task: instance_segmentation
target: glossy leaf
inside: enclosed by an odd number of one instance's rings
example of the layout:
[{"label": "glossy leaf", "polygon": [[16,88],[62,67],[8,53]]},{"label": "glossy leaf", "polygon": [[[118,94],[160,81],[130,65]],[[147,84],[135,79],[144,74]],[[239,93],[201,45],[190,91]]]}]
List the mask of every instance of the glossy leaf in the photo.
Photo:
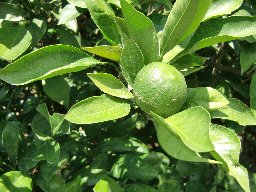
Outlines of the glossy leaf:
[{"label": "glossy leaf", "polygon": [[213,146],[210,140],[209,136],[210,116],[209,114],[204,108],[200,107],[193,107],[186,110],[176,114],[164,120],[168,123],[168,124],[171,130],[180,137],[184,144],[191,149],[198,152],[207,152],[213,150]]},{"label": "glossy leaf", "polygon": [[128,29],[129,35],[135,42],[138,46],[142,53],[144,57],[144,63],[147,64],[153,62],[158,61],[158,43],[156,33],[154,26],[154,25],[149,18],[148,18],[140,12],[137,11],[134,7],[124,0],[121,0],[120,2],[127,29]]},{"label": "glossy leaf", "polygon": [[125,87],[123,83],[115,77],[113,75],[105,73],[95,73],[97,74],[90,73],[92,74],[87,74],[88,76],[100,90],[107,94],[121,98],[129,99],[133,98],[133,94],[129,92],[129,90]]},{"label": "glossy leaf", "polygon": [[225,168],[231,176],[233,176],[238,182],[245,191],[248,192],[250,191],[248,175],[247,171],[244,167],[239,164],[239,157],[241,146],[240,140],[239,139],[237,135],[231,130],[222,126],[218,125],[212,124],[210,130],[210,137],[214,145],[215,150],[216,151],[212,153],[215,158],[219,161],[223,162]]},{"label": "glossy leaf", "polygon": [[31,53],[26,55],[13,63],[8,65],[3,69],[0,70],[0,78],[8,83],[16,85],[21,85],[29,83],[38,80],[49,78],[55,76],[78,71],[82,70],[100,63],[100,62],[95,59],[91,57],[83,51],[73,47],[65,45],[55,45],[51,46],[48,46],[35,51]]},{"label": "glossy leaf", "polygon": [[143,55],[141,51],[134,41],[132,39],[128,39],[124,47],[121,55],[121,59],[120,63],[121,65],[122,73],[124,77],[130,85],[133,85],[134,80],[137,74],[144,66],[144,59]]},{"label": "glossy leaf", "polygon": [[110,191],[117,192],[122,192],[124,191],[114,180],[109,177],[105,177],[99,181],[95,186],[94,189],[93,187],[94,192],[112,192]]},{"label": "glossy leaf", "polygon": [[256,44],[241,44],[240,60],[241,70],[241,74],[245,73],[248,70],[255,64],[256,64]]},{"label": "glossy leaf", "polygon": [[52,78],[44,80],[43,79],[42,86],[43,84],[43,89],[47,96],[51,98],[52,100],[57,102],[62,105],[67,106],[69,105],[70,95],[70,87],[68,83],[63,77],[59,76]]},{"label": "glossy leaf", "polygon": [[256,26],[256,17],[240,16],[234,16],[232,17],[211,19],[207,21],[202,23],[195,33],[187,47],[185,52],[187,53],[191,53],[202,48],[210,46],[219,43],[229,41],[240,38],[249,36],[255,34]]},{"label": "glossy leaf", "polygon": [[207,20],[213,17],[217,17],[219,16],[226,15],[230,14],[241,6],[243,2],[243,0],[213,0],[213,1],[204,18],[204,20]]},{"label": "glossy leaf", "polygon": [[237,99],[233,98],[229,98],[231,99],[228,99],[230,103],[222,108],[212,112],[211,114],[212,118],[217,118],[226,119],[230,120],[235,121],[241,125],[256,125],[256,118],[250,108],[243,103]]},{"label": "glossy leaf", "polygon": [[17,159],[18,155],[19,143],[21,139],[19,131],[20,131],[20,127],[19,123],[14,121],[10,121],[9,123],[8,121],[4,128],[2,134],[2,140],[3,146],[6,151],[7,152],[9,157],[11,161],[15,161]]},{"label": "glossy leaf", "polygon": [[74,105],[68,112],[65,118],[66,119],[71,122],[77,124],[88,124],[102,122],[117,119],[125,116],[129,114],[130,110],[130,106],[125,100],[106,95],[101,95],[103,96],[95,96],[81,101]]},{"label": "glossy leaf", "polygon": [[116,46],[111,46],[106,45],[102,46],[87,47],[83,47],[81,48],[93,54],[109,59],[115,61],[119,61],[121,56],[121,51],[120,47]]},{"label": "glossy leaf", "polygon": [[252,78],[250,88],[250,106],[255,115],[256,118],[256,73],[255,73]]},{"label": "glossy leaf", "polygon": [[20,26],[16,27],[10,27],[0,28],[0,58],[7,60],[14,60],[28,49],[30,45],[32,40],[32,36],[30,32],[23,26]]},{"label": "glossy leaf", "polygon": [[217,90],[210,87],[199,87],[195,88],[188,88],[186,104],[187,107],[201,106],[209,111],[215,110],[225,106],[229,104],[229,101]]},{"label": "glossy leaf", "polygon": [[18,171],[10,171],[0,176],[0,191],[3,192],[32,192],[32,179]]},{"label": "glossy leaf", "polygon": [[197,0],[178,0],[174,5],[169,15],[164,28],[163,31],[160,41],[161,55],[161,57],[166,53],[177,45],[179,44],[193,33],[197,28],[204,17],[211,3],[211,0],[203,0],[205,1]]},{"label": "glossy leaf", "polygon": [[199,155],[199,154],[192,150],[184,144],[180,138],[173,132],[169,125],[167,121],[161,117],[155,114],[151,113],[155,127],[157,131],[157,136],[159,143],[164,150],[168,154],[174,158],[179,159],[184,161],[201,162],[211,162],[213,161],[204,158]]},{"label": "glossy leaf", "polygon": [[90,12],[92,18],[97,26],[101,31],[103,35],[112,45],[116,45],[120,43],[120,36],[118,31],[118,27],[115,20],[115,15],[113,11],[106,1],[104,0],[85,0],[87,7]]}]

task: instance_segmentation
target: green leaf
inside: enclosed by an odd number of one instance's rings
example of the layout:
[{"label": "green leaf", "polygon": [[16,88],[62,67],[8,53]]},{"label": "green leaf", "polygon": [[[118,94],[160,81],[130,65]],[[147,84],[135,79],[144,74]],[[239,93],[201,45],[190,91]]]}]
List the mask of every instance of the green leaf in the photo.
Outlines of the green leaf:
[{"label": "green leaf", "polygon": [[252,35],[254,35],[256,30],[256,17],[240,16],[232,16],[234,17],[212,19],[202,23],[195,33],[187,47],[185,51],[187,53],[191,53],[202,48],[210,46],[219,43],[233,40]]},{"label": "green leaf", "polygon": [[19,165],[20,170],[23,172],[29,171],[31,169],[37,165],[37,163],[41,160],[37,160],[37,158],[36,160],[38,153],[36,146],[34,144],[26,146],[25,151],[26,152],[24,152],[20,155],[18,163]]},{"label": "green leaf", "polygon": [[210,137],[214,145],[215,151],[216,152],[212,152],[212,154],[217,160],[223,162],[224,167],[228,172],[230,175],[234,177],[245,191],[248,192],[250,191],[248,175],[247,171],[244,167],[239,164],[239,157],[241,146],[241,144],[239,139],[237,135],[231,130],[225,127],[218,125],[212,124],[210,130]]},{"label": "green leaf", "polygon": [[32,123],[32,128],[36,135],[40,140],[46,140],[58,133],[63,134],[64,134],[68,133],[70,128],[69,126],[69,122],[68,122],[64,119],[65,117],[65,115],[57,113],[53,113],[53,115],[51,116],[48,111],[46,104],[40,104],[39,106],[38,104],[37,110],[40,114],[37,115],[33,118]]},{"label": "green leaf", "polygon": [[22,20],[25,15],[26,17],[26,13],[23,8],[14,4],[4,3],[6,2],[0,2],[0,24],[2,20],[13,21],[18,22],[16,21],[20,21]]},{"label": "green leaf", "polygon": [[60,104],[68,107],[69,106],[70,94],[70,87],[68,83],[63,77],[59,76],[45,80],[42,81],[43,89],[47,96],[51,98],[54,102],[55,101]]},{"label": "green leaf", "polygon": [[193,107],[165,119],[172,131],[180,137],[184,144],[190,148],[191,149],[197,152],[207,152],[213,150],[213,146],[211,142],[209,137],[210,115],[204,108],[200,107]]},{"label": "green leaf", "polygon": [[57,163],[59,159],[60,155],[60,147],[59,143],[52,139],[48,139],[44,141],[38,141],[37,146],[37,151],[40,153],[37,158],[34,159],[37,160],[35,159],[41,160],[47,160],[48,163],[53,164]]},{"label": "green leaf", "polygon": [[3,192],[32,192],[32,179],[29,177],[23,174],[18,171],[10,171],[0,176],[0,191]]},{"label": "green leaf", "polygon": [[104,0],[85,0],[87,7],[90,12],[92,18],[97,26],[101,31],[103,35],[112,45],[116,45],[120,43],[120,37],[117,24],[116,23],[115,19],[115,15],[113,11],[106,1]]},{"label": "green leaf", "polygon": [[117,119],[125,116],[129,114],[130,110],[130,106],[127,102],[126,100],[121,99],[114,97],[106,95],[101,95],[103,96],[95,96],[81,101],[74,105],[68,112],[65,118],[69,121],[73,123],[80,124],[88,124],[102,122]]},{"label": "green leaf", "polygon": [[174,191],[179,192],[183,191],[181,189],[181,185],[177,180],[171,179],[166,179],[159,187],[159,192]]},{"label": "green leaf", "polygon": [[243,2],[243,0],[213,0],[213,1],[204,18],[204,20],[207,20],[213,17],[217,17],[219,16],[226,15],[230,14],[241,6]]},{"label": "green leaf", "polygon": [[36,45],[44,36],[47,30],[47,22],[43,19],[34,18],[30,24],[30,25],[27,26],[28,31],[31,33],[32,37],[31,47]]},{"label": "green leaf", "polygon": [[43,140],[43,141],[48,139],[52,136],[51,131],[51,127],[49,122],[46,118],[39,114],[37,114],[32,120],[31,127],[34,133],[37,137],[38,139]]},{"label": "green leaf", "polygon": [[163,160],[161,155],[157,153],[151,153],[149,154],[138,155],[136,154],[130,154],[122,155],[113,166],[111,171],[113,176],[113,177],[121,179],[133,179],[143,181],[148,181],[152,180],[157,177],[160,173],[161,169],[162,161]]},{"label": "green leaf", "polygon": [[124,0],[120,0],[122,10],[126,25],[127,28],[130,36],[135,42],[136,43],[143,54],[144,58],[144,63],[147,64],[153,62],[158,61],[158,43],[156,33],[154,26],[154,24],[144,15],[140,12],[139,12],[134,8],[129,3]]},{"label": "green leaf", "polygon": [[142,184],[136,183],[138,184],[129,184],[125,186],[126,191],[129,192],[143,192],[147,191],[148,192],[158,192],[158,190],[157,190],[152,187],[148,185]]},{"label": "green leaf", "polygon": [[190,55],[186,55],[178,59],[171,64],[174,65],[176,69],[178,69],[183,75],[184,76],[190,75],[190,74],[200,70],[204,68],[204,66],[203,65],[206,59],[206,58],[195,55],[189,54]]},{"label": "green leaf", "polygon": [[69,183],[62,185],[62,187],[55,191],[58,192],[82,192],[81,178],[79,175],[77,178],[72,181],[69,182]]},{"label": "green leaf", "polygon": [[81,48],[93,54],[109,59],[115,61],[119,61],[121,56],[121,51],[120,47],[116,46],[112,46],[105,45],[101,46],[87,47],[83,47]]},{"label": "green leaf", "polygon": [[210,87],[198,87],[196,88],[188,88],[186,104],[185,104],[189,109],[189,107],[200,106],[210,111],[216,110],[229,104],[229,101],[217,90]]},{"label": "green leaf", "polygon": [[43,104],[39,104],[36,109],[49,123],[50,121],[50,115],[48,111],[47,105],[44,103]]},{"label": "green leaf", "polygon": [[249,44],[250,43],[246,44],[248,43],[244,44],[241,44],[240,60],[241,70],[241,74],[245,73],[248,70],[254,65],[252,64],[256,64],[256,45],[255,43]]},{"label": "green leaf", "polygon": [[201,162],[212,162],[212,160],[209,160],[202,157],[199,154],[192,150],[184,144],[180,138],[173,132],[169,125],[167,121],[161,117],[155,114],[151,113],[155,127],[157,131],[157,136],[159,143],[161,146],[166,152],[167,153],[174,158],[179,159],[184,161]]},{"label": "green leaf", "polygon": [[16,85],[21,85],[29,83],[38,80],[40,80],[67,73],[79,71],[95,65],[101,63],[87,54],[81,50],[71,46],[65,45],[55,45],[51,46],[48,46],[37,50],[31,53],[26,55],[13,63],[8,65],[3,69],[0,70],[0,78],[8,83]]},{"label": "green leaf", "polygon": [[130,137],[128,138],[120,138],[112,137],[105,140],[100,144],[98,148],[101,153],[110,151],[122,153],[127,152],[133,152],[135,151],[139,153],[149,153],[148,147],[143,143],[139,140],[135,138]]},{"label": "green leaf", "polygon": [[254,74],[251,81],[250,90],[250,106],[253,111],[255,115],[256,118],[256,73],[254,73]]},{"label": "green leaf", "polygon": [[15,161],[17,159],[18,155],[19,143],[21,139],[19,131],[20,131],[20,126],[18,122],[13,121],[11,122],[7,122],[7,123],[4,128],[2,134],[2,140],[3,146],[6,151],[7,152],[9,157],[11,161]]},{"label": "green leaf", "polygon": [[133,94],[129,92],[129,90],[125,87],[123,83],[115,77],[113,75],[105,73],[94,73],[96,74],[90,73],[92,74],[87,74],[88,76],[100,90],[107,94],[121,98],[129,99],[133,98]]},{"label": "green leaf", "polygon": [[63,26],[60,26],[58,31],[57,32],[59,36],[59,40],[61,44],[71,45],[72,46],[80,48],[81,46],[81,37],[80,33],[76,33],[73,31],[68,29]]},{"label": "green leaf", "polygon": [[256,118],[250,108],[243,103],[239,100],[234,98],[229,98],[231,99],[228,99],[230,103],[222,108],[212,112],[211,114],[212,118],[217,118],[226,119],[230,120],[235,121],[241,125],[256,125]]},{"label": "green leaf", "polygon": [[73,4],[69,4],[65,6],[60,12],[58,25],[59,25],[63,24],[67,26],[67,28],[68,28],[74,31],[75,32],[77,31],[77,27],[70,27],[70,22],[71,22],[79,16],[80,14],[77,10],[75,6]]},{"label": "green leaf", "polygon": [[0,101],[4,99],[7,95],[9,91],[7,88],[3,87],[0,89]]},{"label": "green leaf", "polygon": [[203,0],[205,1],[197,0],[177,0],[172,9],[169,15],[164,28],[163,31],[160,41],[161,58],[169,51],[179,44],[193,33],[197,28],[204,17],[212,1],[210,0]]},{"label": "green leaf", "polygon": [[[44,191],[51,192],[57,192],[57,190],[61,189],[61,188],[66,185],[65,184],[64,180],[58,175],[54,174],[53,176],[49,176],[49,174],[47,178],[42,176],[42,174],[39,174],[41,175],[37,176],[36,180],[36,184]],[[42,165],[40,168],[42,169]]]},{"label": "green leaf", "polygon": [[119,186],[119,184],[114,181],[114,180],[109,177],[105,177],[99,181],[95,186],[94,189],[93,187],[94,192],[121,192],[125,191]]},{"label": "green leaf", "polygon": [[134,80],[137,74],[144,66],[144,59],[143,55],[141,51],[134,41],[132,39],[128,39],[130,40],[127,40],[122,52],[121,57],[120,66],[121,64],[122,73],[124,77],[130,85],[133,85]]},{"label": "green leaf", "polygon": [[20,26],[16,27],[10,27],[0,28],[0,58],[7,60],[14,60],[28,49],[30,45],[32,40],[32,36],[30,32],[23,26]]},{"label": "green leaf", "polygon": [[66,134],[70,132],[70,124],[67,120],[63,119],[65,118],[65,115],[57,113],[53,113],[53,115],[51,117],[51,123],[52,131],[52,135],[61,134]]}]

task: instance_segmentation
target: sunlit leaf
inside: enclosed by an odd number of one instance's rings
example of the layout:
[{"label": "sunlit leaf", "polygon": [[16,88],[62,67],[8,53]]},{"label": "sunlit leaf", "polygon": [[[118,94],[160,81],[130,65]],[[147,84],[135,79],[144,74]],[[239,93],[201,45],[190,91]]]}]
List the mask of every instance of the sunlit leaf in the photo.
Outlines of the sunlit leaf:
[{"label": "sunlit leaf", "polygon": [[[32,40],[32,36],[30,32],[23,26],[19,26],[17,27],[8,27],[0,28],[0,58],[7,60],[13,60],[15,59],[28,49],[30,45]],[[1,79],[1,74],[0,77]]]},{"label": "sunlit leaf", "polygon": [[133,85],[134,80],[137,74],[144,66],[144,59],[143,55],[141,51],[134,41],[132,39],[128,39],[124,47],[121,55],[121,59],[120,63],[123,75],[130,85]]},{"label": "sunlit leaf", "polygon": [[229,100],[228,98],[229,104],[225,106],[224,107],[212,112],[211,114],[212,118],[217,118],[226,119],[230,120],[235,121],[241,125],[256,125],[256,118],[250,108],[243,103],[237,99],[233,98],[230,98]]},{"label": "sunlit leaf", "polygon": [[213,17],[217,17],[219,16],[226,15],[230,14],[241,6],[243,2],[243,0],[213,0],[213,1],[204,18],[204,20],[207,20]]},{"label": "sunlit leaf", "polygon": [[95,96],[81,101],[74,105],[68,112],[65,118],[69,121],[73,123],[80,124],[88,124],[102,122],[117,119],[126,116],[130,111],[130,107],[129,103],[125,100],[106,95],[101,95],[103,96]]},{"label": "sunlit leaf", "polygon": [[121,56],[121,51],[120,47],[116,46],[109,46],[106,45],[102,46],[87,47],[83,47],[81,48],[93,54],[109,59],[115,61],[119,61]]},{"label": "sunlit leaf", "polygon": [[209,111],[218,109],[227,105],[230,102],[218,91],[210,87],[198,87],[196,88],[188,88],[188,91],[186,103],[187,107],[201,106],[208,110]]},{"label": "sunlit leaf", "polygon": [[197,0],[180,0],[176,1],[169,15],[161,36],[160,42],[161,54],[161,58],[166,53],[179,44],[195,31],[204,17],[211,3],[211,0],[203,0],[205,1]]},{"label": "sunlit leaf", "polygon": [[67,73],[79,71],[95,65],[100,63],[102,63],[91,57],[83,51],[73,47],[65,45],[55,45],[51,46],[48,46],[37,50],[26,55],[13,63],[8,65],[4,68],[0,70],[0,79],[1,79],[11,84],[20,85],[26,84],[38,80],[40,80]]},{"label": "sunlit leaf", "polygon": [[209,114],[204,108],[200,107],[193,107],[188,109],[165,119],[165,120],[168,124],[170,129],[176,134],[180,137],[184,144],[191,149],[197,152],[207,152],[213,150],[213,146],[210,140],[209,136],[210,116]]},{"label": "sunlit leaf", "polygon": [[241,147],[241,144],[239,139],[237,135],[231,130],[222,126],[218,125],[212,124],[210,130],[210,137],[214,145],[215,151],[216,152],[212,152],[212,154],[217,160],[223,162],[223,165],[230,175],[234,177],[245,191],[248,192],[250,191],[248,175],[247,171],[244,167],[239,164],[239,155]]},{"label": "sunlit leaf", "polygon": [[151,20],[137,10],[127,2],[125,0],[121,0],[120,2],[127,29],[128,29],[129,35],[135,42],[138,46],[142,53],[144,57],[144,63],[147,64],[158,60],[158,43],[154,26]]},{"label": "sunlit leaf", "polygon": [[0,191],[3,192],[32,192],[32,179],[18,171],[10,171],[0,176]]},{"label": "sunlit leaf", "polygon": [[133,94],[129,92],[129,90],[125,87],[123,83],[115,77],[113,75],[105,73],[94,73],[96,74],[90,73],[92,74],[87,74],[88,76],[100,90],[107,94],[121,98],[123,98],[128,99],[133,98]]}]

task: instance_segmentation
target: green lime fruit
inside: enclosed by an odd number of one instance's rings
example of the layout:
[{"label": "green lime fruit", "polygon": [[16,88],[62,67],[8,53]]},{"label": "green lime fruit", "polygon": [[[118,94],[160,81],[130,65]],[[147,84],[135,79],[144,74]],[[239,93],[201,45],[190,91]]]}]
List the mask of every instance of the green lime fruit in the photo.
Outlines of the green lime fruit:
[{"label": "green lime fruit", "polygon": [[135,101],[142,110],[147,113],[153,112],[163,117],[168,117],[176,113],[180,110],[184,103],[186,99],[187,95],[187,87],[186,82],[183,75],[174,67],[168,64],[160,62],[154,62],[147,65],[140,70],[137,75],[134,82],[134,93]]}]

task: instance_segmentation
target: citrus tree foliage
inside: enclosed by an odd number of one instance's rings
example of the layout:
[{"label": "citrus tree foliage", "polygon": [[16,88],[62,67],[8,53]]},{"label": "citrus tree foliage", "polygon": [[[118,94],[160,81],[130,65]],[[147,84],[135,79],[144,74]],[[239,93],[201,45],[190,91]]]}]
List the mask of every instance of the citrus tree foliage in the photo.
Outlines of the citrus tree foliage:
[{"label": "citrus tree foliage", "polygon": [[0,2],[0,187],[0,191],[10,191],[79,192],[86,191],[103,192],[108,191],[123,192],[212,191],[244,191],[248,192],[256,190],[255,134],[256,118],[256,8],[253,0],[178,0],[174,1],[160,0],[62,0],[47,1],[27,0],[5,0]]}]

